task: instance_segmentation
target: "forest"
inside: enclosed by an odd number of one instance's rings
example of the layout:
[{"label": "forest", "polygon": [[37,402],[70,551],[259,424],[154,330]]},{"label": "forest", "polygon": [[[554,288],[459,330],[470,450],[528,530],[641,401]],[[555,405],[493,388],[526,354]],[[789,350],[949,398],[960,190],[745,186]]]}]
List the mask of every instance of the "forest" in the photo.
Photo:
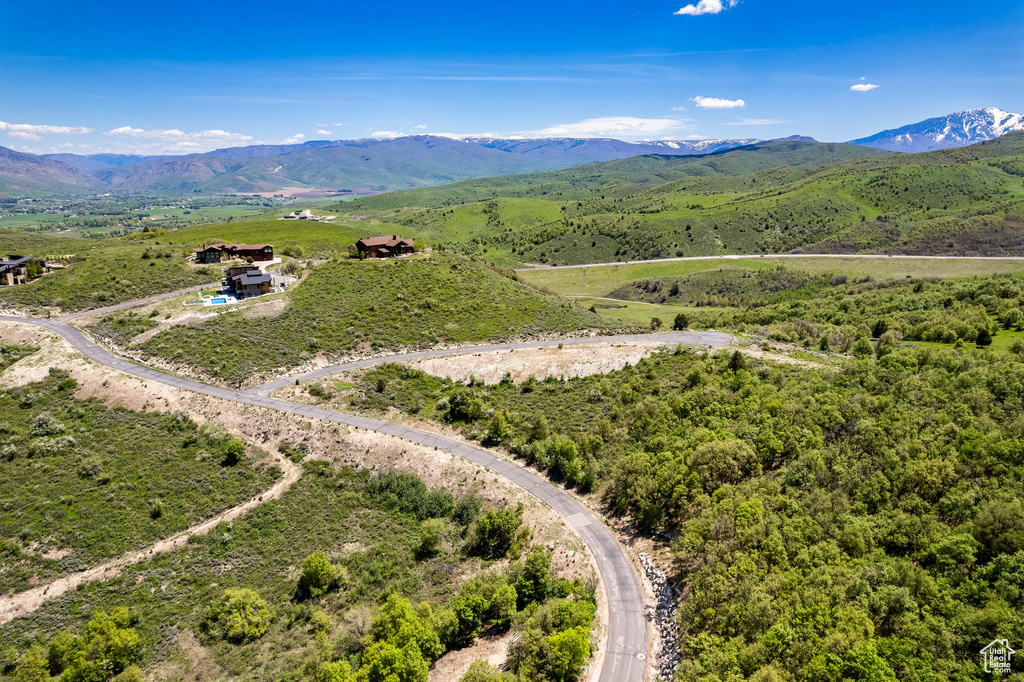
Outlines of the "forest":
[{"label": "forest", "polygon": [[[641,527],[664,531],[672,537],[673,577],[681,591],[680,618],[684,656],[678,680],[977,680],[977,653],[994,636],[1024,639],[1024,506],[1021,502],[1024,470],[1024,345],[1004,353],[972,343],[914,347],[893,337],[921,325],[895,302],[917,285],[908,283],[829,299],[845,320],[838,328],[872,326],[881,318],[892,325],[877,338],[861,335],[869,351],[837,358],[832,366],[791,366],[756,358],[739,350],[700,355],[680,346],[608,375],[563,380],[459,384],[391,364],[367,371],[350,402],[371,414],[390,407],[457,426],[469,437],[503,448],[564,484],[588,493]],[[1017,306],[1020,293],[1014,278],[981,278],[967,282],[927,283],[917,298],[937,301],[936,316],[958,305]],[[879,296],[883,309],[852,303],[845,313],[838,306],[858,295]]]}]

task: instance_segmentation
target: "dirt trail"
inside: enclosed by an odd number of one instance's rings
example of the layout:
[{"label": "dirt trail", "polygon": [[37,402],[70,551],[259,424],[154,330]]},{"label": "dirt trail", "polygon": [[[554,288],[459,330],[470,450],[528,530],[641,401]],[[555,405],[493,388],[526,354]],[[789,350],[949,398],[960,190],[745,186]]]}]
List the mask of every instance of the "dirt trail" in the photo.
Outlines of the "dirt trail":
[{"label": "dirt trail", "polygon": [[146,547],[126,553],[110,561],[13,595],[0,597],[0,625],[38,609],[47,600],[60,596],[84,583],[114,578],[125,568],[158,554],[174,550],[184,545],[191,535],[205,535],[221,522],[234,520],[267,501],[281,497],[301,475],[301,468],[289,460],[283,458],[278,462],[283,472],[282,477],[268,490],[240,505],[234,507],[221,514]]}]

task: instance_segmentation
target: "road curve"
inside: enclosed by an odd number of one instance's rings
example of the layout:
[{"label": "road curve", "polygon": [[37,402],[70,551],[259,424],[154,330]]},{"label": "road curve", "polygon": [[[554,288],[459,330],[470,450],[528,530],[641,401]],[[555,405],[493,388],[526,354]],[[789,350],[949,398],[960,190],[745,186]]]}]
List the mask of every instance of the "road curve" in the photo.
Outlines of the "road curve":
[{"label": "road curve", "polygon": [[[475,463],[511,482],[550,507],[581,537],[593,554],[608,600],[608,639],[603,666],[599,678],[600,682],[642,682],[645,676],[648,645],[644,595],[638,574],[625,551],[611,531],[563,489],[553,485],[547,480],[483,449],[455,440],[424,431],[369,418],[284,401],[252,390],[244,392],[209,385],[164,373],[117,357],[96,344],[82,332],[61,321],[7,316],[0,316],[0,321],[37,325],[59,334],[77,350],[94,362],[144,379],[214,397],[382,433],[441,450]],[[375,360],[379,362],[399,360],[410,356],[394,356]],[[472,348],[460,352],[474,352],[482,349]],[[599,339],[572,340],[580,343]],[[530,347],[511,343],[508,347]]]},{"label": "road curve", "polygon": [[719,348],[729,345],[734,337],[722,332],[706,331],[677,331],[667,333],[588,337],[565,339],[552,339],[524,342],[511,342],[487,345],[423,351],[381,356],[331,365],[312,371],[272,381],[246,390],[246,394],[270,395],[273,391],[299,381],[319,379],[341,372],[355,370],[392,362],[400,362],[457,355],[547,347],[559,345],[583,345],[599,343],[626,343],[649,342],[709,346]]}]

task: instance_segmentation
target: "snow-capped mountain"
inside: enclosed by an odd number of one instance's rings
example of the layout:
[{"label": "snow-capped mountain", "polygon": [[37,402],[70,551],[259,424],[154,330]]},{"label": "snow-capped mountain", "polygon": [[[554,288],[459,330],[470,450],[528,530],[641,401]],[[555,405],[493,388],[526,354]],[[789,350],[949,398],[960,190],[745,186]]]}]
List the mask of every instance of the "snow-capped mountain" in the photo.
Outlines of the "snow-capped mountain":
[{"label": "snow-capped mountain", "polygon": [[921,152],[968,145],[996,138],[1010,132],[1024,130],[1024,115],[1006,112],[994,107],[969,110],[927,120],[895,129],[883,131],[871,136],[851,141],[852,144],[894,151]]},{"label": "snow-capped mountain", "polygon": [[755,139],[721,140],[670,140],[648,141],[624,141],[608,138],[534,138],[526,139],[504,138],[464,138],[466,142],[530,158],[568,165],[607,161],[648,154],[677,155],[701,155],[750,144],[760,141]]}]

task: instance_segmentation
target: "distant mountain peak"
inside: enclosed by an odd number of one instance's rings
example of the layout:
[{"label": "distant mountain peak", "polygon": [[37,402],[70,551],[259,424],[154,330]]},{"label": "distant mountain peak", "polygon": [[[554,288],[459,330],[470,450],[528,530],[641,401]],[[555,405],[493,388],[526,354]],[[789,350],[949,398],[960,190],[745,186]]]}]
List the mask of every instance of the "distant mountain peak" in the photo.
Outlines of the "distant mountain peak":
[{"label": "distant mountain peak", "polygon": [[809,142],[814,143],[819,142],[812,137],[799,135],[793,135],[786,137],[776,138],[769,141],[776,142],[783,142],[787,141],[798,142]]},{"label": "distant mountain peak", "polygon": [[925,120],[918,123],[880,132],[868,137],[853,140],[849,143],[893,151],[921,152],[969,145],[996,138],[1011,132],[1024,130],[1024,115],[1007,112],[995,107],[972,109]]}]

